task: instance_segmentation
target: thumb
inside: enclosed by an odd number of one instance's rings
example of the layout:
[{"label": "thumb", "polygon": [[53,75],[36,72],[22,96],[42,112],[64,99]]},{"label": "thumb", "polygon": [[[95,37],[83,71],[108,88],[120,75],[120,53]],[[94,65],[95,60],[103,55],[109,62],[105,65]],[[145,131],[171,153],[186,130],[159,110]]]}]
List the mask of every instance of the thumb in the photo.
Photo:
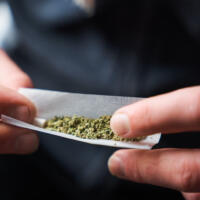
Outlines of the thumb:
[{"label": "thumb", "polygon": [[11,89],[0,86],[0,114],[6,114],[10,116],[14,117],[27,122],[31,122],[35,116],[36,114],[36,109],[34,105],[26,98],[17,92]]},{"label": "thumb", "polygon": [[[0,153],[8,153],[23,154],[30,153],[36,150],[38,146],[38,138],[36,134],[34,133],[27,132],[27,130],[25,129],[18,128],[2,123],[0,123]],[[15,91],[4,87],[0,86],[0,114],[5,114],[18,119],[28,122],[32,122],[36,113],[36,110],[34,105],[27,99],[26,98]]]}]

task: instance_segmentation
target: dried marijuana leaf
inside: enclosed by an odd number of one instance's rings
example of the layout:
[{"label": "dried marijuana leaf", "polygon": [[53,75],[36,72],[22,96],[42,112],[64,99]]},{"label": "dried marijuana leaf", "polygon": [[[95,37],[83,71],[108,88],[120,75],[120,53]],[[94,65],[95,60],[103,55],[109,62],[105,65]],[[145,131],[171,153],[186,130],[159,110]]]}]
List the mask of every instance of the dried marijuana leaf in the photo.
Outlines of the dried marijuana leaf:
[{"label": "dried marijuana leaf", "polygon": [[95,119],[84,117],[75,116],[71,117],[67,116],[61,117],[53,117],[55,118],[49,120],[45,123],[44,128],[54,131],[70,134],[84,139],[102,139],[120,141],[139,141],[145,138],[146,137],[140,137],[128,139],[122,138],[118,136],[111,130],[110,126],[110,122],[111,116],[105,115],[107,116],[102,116],[96,119]]}]

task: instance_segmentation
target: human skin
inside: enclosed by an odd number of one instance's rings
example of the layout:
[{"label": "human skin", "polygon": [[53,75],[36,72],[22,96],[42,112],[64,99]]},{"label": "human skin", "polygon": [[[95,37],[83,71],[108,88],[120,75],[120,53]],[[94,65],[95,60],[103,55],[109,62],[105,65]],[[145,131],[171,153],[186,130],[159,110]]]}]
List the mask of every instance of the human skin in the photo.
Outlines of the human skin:
[{"label": "human skin", "polygon": [[[7,55],[3,50],[0,50],[0,114],[5,114],[27,122],[32,122],[36,113],[35,106],[26,98],[18,93],[17,90],[21,87],[33,87],[32,82],[28,75],[21,70]],[[5,124],[0,121],[0,154],[26,154],[34,152],[38,147],[39,142],[38,137],[35,133],[25,129],[18,128]]]},{"label": "human skin", "polygon": [[[116,176],[136,182],[143,183],[147,183],[179,190],[187,200],[193,200],[200,199],[200,170],[200,149],[158,149],[150,151],[140,150],[120,150],[113,154],[108,163],[111,173]],[[157,132],[161,132],[165,134],[188,131],[200,131],[200,86],[182,89],[166,94],[146,99],[132,105],[127,106],[116,111],[111,120],[111,127],[114,132],[124,137],[131,137],[147,135]],[[0,52],[0,114],[6,114],[31,123],[36,113],[34,105],[27,99],[16,91],[21,87],[33,87],[32,82],[28,75],[23,72],[1,49]],[[36,134],[25,129],[17,128],[0,122],[0,154],[26,154],[34,152],[38,147],[39,142]]]},{"label": "human skin", "polygon": [[[140,183],[146,183],[169,188],[181,191],[186,200],[200,199],[200,149],[172,149],[138,150],[119,150],[112,155],[108,162],[109,169],[112,174],[121,178]],[[159,132],[166,134],[190,131],[200,131],[200,86],[196,86],[177,90],[166,94],[145,99],[134,104],[126,106],[116,111],[111,120],[111,129],[117,134],[123,137],[131,137],[144,136]]]}]

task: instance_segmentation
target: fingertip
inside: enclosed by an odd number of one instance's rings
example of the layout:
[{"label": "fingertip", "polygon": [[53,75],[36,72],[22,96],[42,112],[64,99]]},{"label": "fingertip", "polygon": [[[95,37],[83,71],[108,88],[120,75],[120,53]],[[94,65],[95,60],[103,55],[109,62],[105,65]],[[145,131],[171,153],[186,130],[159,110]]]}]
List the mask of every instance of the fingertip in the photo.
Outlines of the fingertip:
[{"label": "fingertip", "polygon": [[27,98],[23,95],[12,89],[4,87],[5,86],[0,85],[0,112],[4,114],[18,119],[24,121],[28,122],[32,122],[37,113],[37,111],[35,105]]},{"label": "fingertip", "polygon": [[121,178],[125,178],[124,167],[123,162],[119,154],[120,153],[115,153],[109,158],[108,162],[108,166],[110,173],[114,176],[120,177]]},{"label": "fingertip", "polygon": [[131,128],[129,116],[124,113],[117,113],[113,115],[110,122],[110,126],[113,132],[118,135],[122,137],[130,137],[131,132]]}]

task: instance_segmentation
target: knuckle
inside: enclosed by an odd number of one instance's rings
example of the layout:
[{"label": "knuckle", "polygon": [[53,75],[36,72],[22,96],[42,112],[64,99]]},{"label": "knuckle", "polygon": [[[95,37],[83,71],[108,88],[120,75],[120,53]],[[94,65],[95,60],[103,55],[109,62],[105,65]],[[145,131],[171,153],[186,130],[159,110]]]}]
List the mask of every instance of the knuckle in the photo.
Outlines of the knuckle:
[{"label": "knuckle", "polygon": [[136,157],[134,160],[134,162],[133,162],[129,159],[133,157],[132,156],[130,152],[128,155],[127,153],[127,160],[126,158],[127,162],[125,172],[125,176],[129,178],[133,181],[140,182],[142,181],[142,175],[140,167],[138,163],[138,161]]},{"label": "knuckle", "polygon": [[124,177],[126,177],[126,179],[136,182],[141,183],[143,182],[143,178],[139,168],[138,164],[134,163],[132,163],[131,167],[128,163],[125,167],[124,173]]},{"label": "knuckle", "polygon": [[22,73],[21,75],[15,77],[16,81],[17,82],[19,86],[24,87],[33,87],[33,84],[30,78],[26,73]]},{"label": "knuckle", "polygon": [[155,165],[155,161],[153,160],[146,162],[141,165],[141,158],[142,154],[141,150],[134,150],[134,156],[132,152],[131,151],[128,155],[127,153],[125,176],[126,175],[127,178],[133,181],[140,183],[150,183],[152,182],[152,178],[155,177],[156,171]]},{"label": "knuckle", "polygon": [[188,162],[188,160],[184,159],[183,160],[179,162],[177,169],[178,170],[177,175],[177,185],[181,191],[188,191],[192,190],[193,186],[194,188],[195,183],[195,179],[194,170],[195,172],[194,166],[190,163],[192,162]]}]

